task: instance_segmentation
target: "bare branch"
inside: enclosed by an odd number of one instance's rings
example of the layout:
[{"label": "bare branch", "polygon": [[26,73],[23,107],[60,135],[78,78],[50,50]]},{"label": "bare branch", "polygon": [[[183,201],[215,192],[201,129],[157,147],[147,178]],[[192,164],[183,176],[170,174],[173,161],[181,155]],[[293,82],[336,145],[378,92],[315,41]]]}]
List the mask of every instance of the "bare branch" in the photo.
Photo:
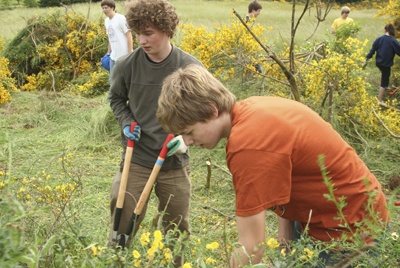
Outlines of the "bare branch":
[{"label": "bare branch", "polygon": [[330,0],[325,3],[325,10],[323,15],[322,12],[322,5],[321,0],[316,0],[316,10],[317,14],[316,16],[317,20],[317,24],[313,32],[310,37],[304,40],[307,41],[312,38],[315,34],[320,24],[320,23],[324,21],[335,3],[334,0]]},{"label": "bare branch", "polygon": [[258,37],[254,34],[247,24],[235,10],[233,10],[233,12],[245,27],[247,30],[258,43],[264,50],[267,54],[270,57],[278,64],[281,69],[288,80],[291,88],[291,90],[294,96],[295,100],[300,102],[301,97],[300,96],[297,85],[296,80],[294,76],[287,67],[275,54],[267,45],[262,44]]},{"label": "bare branch", "polygon": [[397,135],[390,130],[379,116],[376,112],[374,108],[372,106],[372,110],[374,114],[379,121],[386,130],[390,135],[396,138],[400,138],[400,135]]}]

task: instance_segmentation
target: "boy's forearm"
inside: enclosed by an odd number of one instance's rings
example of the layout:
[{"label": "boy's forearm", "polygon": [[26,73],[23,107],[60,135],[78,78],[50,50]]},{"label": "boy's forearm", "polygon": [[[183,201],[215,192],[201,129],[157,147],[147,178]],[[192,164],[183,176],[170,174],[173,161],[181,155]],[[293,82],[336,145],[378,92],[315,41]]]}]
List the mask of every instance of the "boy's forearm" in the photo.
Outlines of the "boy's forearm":
[{"label": "boy's forearm", "polygon": [[131,32],[129,31],[126,33],[127,39],[128,53],[132,52],[133,50],[133,41],[132,37],[133,39]]}]

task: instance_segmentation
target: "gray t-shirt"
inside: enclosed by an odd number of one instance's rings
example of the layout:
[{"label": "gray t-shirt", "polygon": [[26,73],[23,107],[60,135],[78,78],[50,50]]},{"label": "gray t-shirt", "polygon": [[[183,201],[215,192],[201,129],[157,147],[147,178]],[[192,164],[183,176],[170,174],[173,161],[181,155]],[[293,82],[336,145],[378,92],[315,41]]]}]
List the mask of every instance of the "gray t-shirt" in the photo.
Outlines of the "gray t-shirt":
[{"label": "gray t-shirt", "polygon": [[[153,167],[164,142],[168,134],[157,121],[156,116],[158,105],[158,100],[164,78],[179,68],[192,64],[202,65],[197,59],[178,48],[174,46],[171,53],[165,60],[159,63],[150,62],[142,48],[138,48],[131,53],[118,59],[113,71],[109,96],[110,105],[120,125],[122,130],[124,126],[129,125],[135,120],[141,128],[141,137],[139,142],[135,142],[132,162],[149,168]],[[164,170],[181,168],[188,164],[188,154],[175,155],[166,159],[162,168]],[[121,132],[122,142],[122,146],[125,150],[127,141],[126,137]]]}]

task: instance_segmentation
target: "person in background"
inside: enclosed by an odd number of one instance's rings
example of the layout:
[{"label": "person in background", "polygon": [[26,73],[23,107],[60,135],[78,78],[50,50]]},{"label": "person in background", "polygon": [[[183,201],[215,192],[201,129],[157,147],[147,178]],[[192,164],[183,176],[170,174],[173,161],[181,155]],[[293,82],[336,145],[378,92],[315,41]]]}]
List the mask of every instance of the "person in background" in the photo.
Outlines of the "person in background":
[{"label": "person in background", "polygon": [[101,3],[102,11],[107,17],[105,20],[105,25],[108,37],[108,47],[107,54],[110,54],[110,77],[111,77],[116,60],[121,57],[133,51],[133,45],[132,34],[127,24],[125,16],[116,12],[116,5],[114,0],[102,0]]},{"label": "person in background", "polygon": [[373,56],[376,52],[376,65],[379,69],[381,73],[381,78],[380,85],[378,91],[378,99],[379,103],[382,103],[386,88],[389,86],[389,80],[391,73],[391,68],[394,63],[394,58],[396,54],[400,57],[400,46],[399,42],[395,39],[396,33],[395,28],[393,24],[387,24],[384,28],[384,34],[376,39],[373,44],[371,49],[367,55],[366,60],[363,66],[364,69],[368,62]]},{"label": "person in background", "polygon": [[343,6],[341,9],[341,17],[335,19],[331,27],[331,32],[334,34],[337,30],[338,29],[345,24],[352,23],[354,23],[353,19],[349,18],[350,8],[346,6]]},{"label": "person in background", "polygon": [[[190,64],[195,64],[205,68],[197,59],[173,45],[171,41],[179,21],[175,8],[167,0],[135,0],[128,2],[126,16],[129,27],[135,33],[139,46],[131,53],[122,57],[116,62],[112,76],[109,98],[111,108],[120,126],[122,134],[122,148],[126,149],[127,139],[136,140],[131,162],[126,195],[118,234],[125,233],[136,204],[152,171],[164,142],[168,134],[156,120],[157,103],[161,88],[163,79],[177,69]],[[189,204],[191,193],[191,183],[189,177],[189,157],[187,153],[171,155],[182,143],[182,139],[178,135],[168,144],[169,152],[157,177],[154,187],[155,194],[158,198],[158,210],[162,216],[162,222],[164,231],[177,228],[188,236],[190,235],[189,216]],[[111,188],[111,223],[109,245],[115,245],[117,241],[113,240],[113,226],[115,210],[124,162],[122,158],[120,169],[115,176]],[[137,230],[146,213],[147,203],[146,204],[126,244],[128,248],[132,237]],[[176,256],[174,260],[175,267],[183,266],[183,256]],[[137,123],[134,133],[130,133],[130,126],[133,121]],[[124,151],[122,157],[126,156]]]},{"label": "person in background", "polygon": [[[248,6],[248,13],[245,17],[245,22],[248,23],[254,24],[256,17],[261,13],[262,7],[260,3],[256,0],[253,0]],[[263,72],[262,67],[263,66],[259,63],[255,63],[254,66],[257,72],[261,74]]]},{"label": "person in background", "polygon": [[256,0],[253,0],[248,6],[248,13],[245,18],[246,23],[253,22],[256,18],[261,12],[262,8],[261,4]]},{"label": "person in background", "polygon": [[[166,130],[181,134],[186,145],[194,145],[209,149],[215,148],[221,139],[227,139],[226,148],[226,161],[232,176],[236,199],[236,220],[240,245],[232,255],[230,267],[242,267],[250,262],[255,265],[261,262],[264,250],[267,209],[276,213],[278,220],[278,239],[284,246],[298,233],[303,231],[307,226],[307,234],[313,239],[327,242],[340,239],[357,240],[362,244],[375,239],[386,229],[390,216],[387,207],[386,199],[378,181],[350,145],[325,121],[315,112],[304,104],[292,100],[276,97],[256,96],[237,101],[232,93],[208,71],[194,65],[179,69],[165,79],[158,103],[157,119]],[[335,203],[329,200],[326,195],[338,201],[344,195],[346,204],[341,211],[344,218],[338,219],[338,208]],[[333,253],[329,254],[320,255],[321,262],[331,265]],[[328,173],[329,179],[323,176],[322,170]],[[329,191],[328,185],[334,188],[333,193]]]}]

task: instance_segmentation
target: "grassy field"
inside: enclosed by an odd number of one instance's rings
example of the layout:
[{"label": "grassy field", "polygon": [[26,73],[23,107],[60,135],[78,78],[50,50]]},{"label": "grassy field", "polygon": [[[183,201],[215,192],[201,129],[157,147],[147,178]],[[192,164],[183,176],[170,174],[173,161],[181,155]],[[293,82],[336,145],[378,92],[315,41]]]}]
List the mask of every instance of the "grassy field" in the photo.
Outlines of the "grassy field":
[{"label": "grassy field", "polygon": [[[106,95],[90,99],[68,94],[38,91],[40,92],[14,92],[12,102],[0,106],[0,200],[12,203],[15,197],[22,201],[12,206],[12,212],[0,215],[0,223],[4,226],[17,226],[30,237],[18,238],[22,241],[8,241],[8,249],[14,246],[17,253],[26,241],[33,250],[28,256],[34,258],[39,268],[44,263],[49,267],[112,267],[124,267],[122,258],[132,258],[130,251],[126,256],[107,252],[95,256],[93,246],[105,246],[107,242],[109,221],[109,190],[113,176],[117,172],[121,154],[119,129],[106,100]],[[214,151],[191,148],[191,170],[192,188],[191,221],[192,235],[185,254],[187,260],[195,267],[227,267],[230,252],[237,238],[234,216],[234,193],[230,175],[225,164],[225,148],[222,142]],[[398,140],[391,137],[382,137],[379,141],[365,136],[366,140],[354,139],[352,145],[356,147],[360,156],[381,181],[389,202],[393,221],[390,233],[399,231],[400,214],[393,204],[397,197],[387,181],[399,171],[400,147]],[[246,14],[248,1],[220,1],[172,0],[183,23],[189,22],[210,27],[218,23],[226,23],[232,16],[229,11],[233,8],[239,13]],[[272,26],[268,40],[277,46],[290,38],[291,3],[262,2],[263,10],[257,21],[267,27]],[[38,9],[20,9],[0,11],[0,23],[4,25],[1,35],[10,41],[32,16],[59,10],[63,12],[64,8]],[[373,40],[382,33],[385,18],[373,19],[377,10],[355,10],[349,15],[363,27],[358,38]],[[298,32],[297,44],[302,45],[312,32],[316,23],[313,10],[305,15]],[[333,19],[339,16],[339,10],[333,10],[319,27],[313,40],[321,42],[331,37],[329,30]],[[139,249],[139,235],[153,229],[153,219],[157,210],[155,197],[151,195],[148,213],[136,240],[135,248]],[[391,246],[389,235],[384,252],[400,263],[400,248]],[[90,19],[96,21],[104,21],[99,2],[90,6]],[[267,217],[266,238],[276,237],[276,226],[275,217]],[[87,5],[79,4],[70,8],[74,11],[87,14]],[[55,194],[61,195],[67,194],[67,199],[57,202],[50,198]],[[296,259],[287,267],[309,267]],[[221,246],[215,250],[207,249],[207,245],[216,242]],[[123,4],[118,2],[117,11],[124,14]],[[211,175],[211,186],[206,188],[207,175]],[[58,238],[53,244],[47,243],[53,236]],[[377,261],[371,259],[371,267],[377,266]],[[4,262],[0,258],[0,266],[9,267]],[[211,161],[211,174],[208,169],[207,161]],[[76,185],[74,190],[69,189],[67,184]],[[0,245],[3,233],[0,227]]]},{"label": "grassy field", "polygon": [[[218,23],[223,24],[232,18],[231,10],[233,9],[240,14],[247,15],[247,9],[248,1],[213,1],[191,0],[172,0],[182,24],[190,22],[196,25],[203,25],[207,27],[211,27]],[[262,1],[263,9],[257,21],[266,28],[272,26],[272,31],[269,32],[271,42],[276,42],[287,41],[290,37],[291,13],[292,7],[291,3],[271,2],[266,2]],[[52,13],[56,11],[65,12],[65,7],[52,8],[21,8],[0,11],[0,21],[1,25],[6,25],[2,31],[1,35],[8,41],[12,38],[24,27],[31,17],[46,13]],[[385,23],[385,18],[374,18],[376,10],[364,10],[354,10],[350,13],[350,17],[360,24],[362,28],[358,36],[362,40],[366,39],[373,40],[383,33],[383,27]],[[304,15],[303,22],[299,25],[297,43],[301,44],[312,34],[317,23],[315,9],[311,9]],[[324,21],[321,22],[315,35],[312,40],[316,40],[320,42],[330,37],[330,28],[334,19],[340,16],[340,10],[336,9],[332,9]],[[100,3],[91,3],[89,15],[91,20],[102,22],[105,17],[101,10]],[[68,9],[83,14],[88,14],[88,4],[76,4]],[[125,15],[125,7],[123,2],[117,2],[117,12]],[[303,9],[300,3],[296,12],[298,17]]]}]

